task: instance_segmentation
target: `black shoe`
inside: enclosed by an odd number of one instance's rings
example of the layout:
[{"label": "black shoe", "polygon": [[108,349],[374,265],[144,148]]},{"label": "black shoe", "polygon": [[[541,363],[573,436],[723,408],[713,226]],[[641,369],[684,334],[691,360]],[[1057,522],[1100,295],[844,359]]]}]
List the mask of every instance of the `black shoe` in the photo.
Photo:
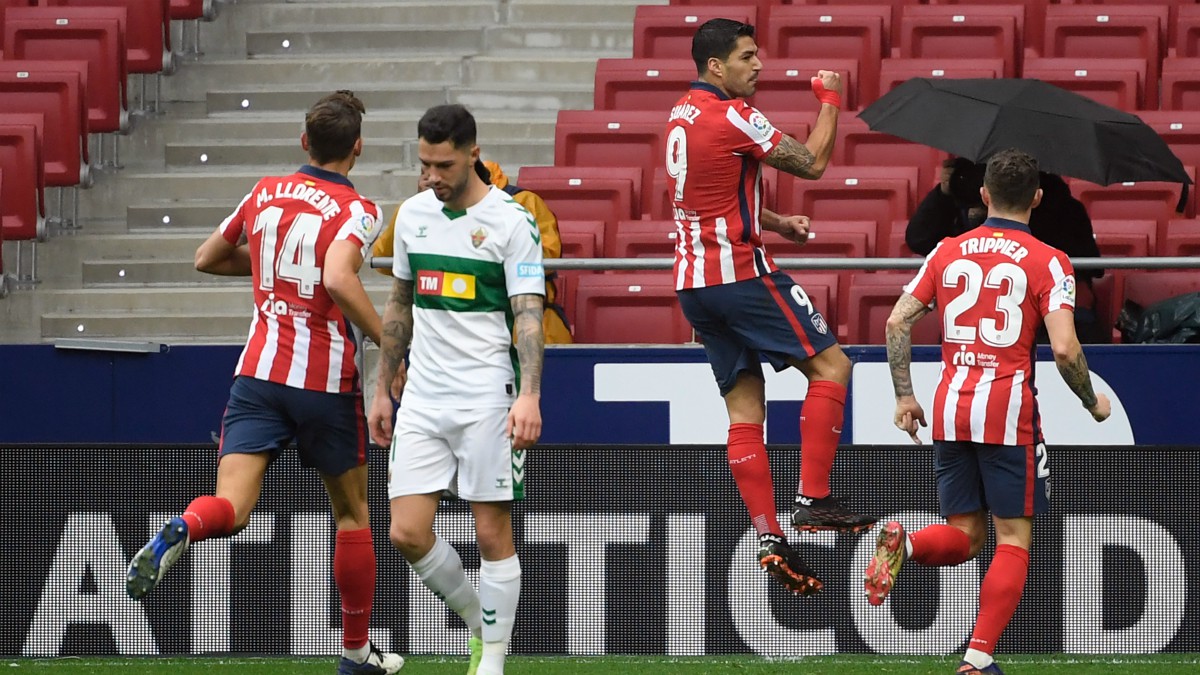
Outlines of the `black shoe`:
[{"label": "black shoe", "polygon": [[823,584],[809,567],[789,545],[783,537],[771,534],[760,535],[760,547],[758,553],[758,560],[761,567],[793,593],[806,596],[815,594],[823,589]]},{"label": "black shoe", "polygon": [[369,643],[369,653],[367,659],[361,663],[356,662],[344,656],[340,659],[338,667],[338,675],[394,675],[404,666],[404,658],[397,654],[381,652],[373,643]]},{"label": "black shoe", "polygon": [[826,497],[817,499],[801,496],[797,496],[792,513],[792,524],[797,530],[810,532],[823,531],[833,531],[853,533],[860,533],[869,530],[877,521],[876,517],[855,513],[846,508],[838,499],[831,495]]}]

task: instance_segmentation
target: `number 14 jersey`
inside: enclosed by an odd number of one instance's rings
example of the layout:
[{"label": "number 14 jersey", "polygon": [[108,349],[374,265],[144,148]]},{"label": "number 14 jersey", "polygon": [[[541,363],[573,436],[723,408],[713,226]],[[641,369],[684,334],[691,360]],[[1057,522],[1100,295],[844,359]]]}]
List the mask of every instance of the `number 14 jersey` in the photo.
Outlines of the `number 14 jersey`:
[{"label": "number 14 jersey", "polygon": [[1042,442],[1035,395],[1034,377],[1036,334],[1044,316],[1057,309],[1075,309],[1075,279],[1068,256],[1034,238],[1023,223],[990,217],[982,226],[961,235],[943,240],[927,257],[919,272],[903,290],[930,307],[938,306],[942,325],[942,368],[930,421],[934,440],[1010,445],[1028,445]]},{"label": "number 14 jersey", "polygon": [[361,391],[361,384],[355,360],[358,348],[351,324],[321,283],[327,249],[336,240],[349,240],[359,247],[365,257],[378,233],[379,207],[359,194],[343,175],[306,165],[290,176],[262,178],[220,227],[221,235],[234,246],[245,237],[251,258],[255,308],[247,342],[234,373],[306,390],[340,393]]}]

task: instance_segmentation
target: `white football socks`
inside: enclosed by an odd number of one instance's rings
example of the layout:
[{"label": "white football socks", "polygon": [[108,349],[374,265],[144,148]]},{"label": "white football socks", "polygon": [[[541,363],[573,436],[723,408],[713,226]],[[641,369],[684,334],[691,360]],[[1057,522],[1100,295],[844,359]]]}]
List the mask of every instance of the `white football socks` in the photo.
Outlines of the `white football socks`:
[{"label": "white football socks", "polygon": [[483,655],[478,671],[479,675],[497,675],[502,673],[508,644],[511,637],[520,593],[521,571],[519,558],[515,555],[507,559],[496,561],[481,560],[479,599],[482,605],[482,620]]},{"label": "white football socks", "polygon": [[448,607],[462,618],[474,637],[481,636],[481,615],[480,596],[467,578],[460,557],[453,547],[440,537],[435,536],[435,543],[432,549],[420,560],[410,565],[427,588],[442,598]]},{"label": "white football socks", "polygon": [[994,663],[994,659],[992,655],[982,651],[974,649],[968,649],[965,654],[964,659],[973,666],[981,669],[989,666]]}]

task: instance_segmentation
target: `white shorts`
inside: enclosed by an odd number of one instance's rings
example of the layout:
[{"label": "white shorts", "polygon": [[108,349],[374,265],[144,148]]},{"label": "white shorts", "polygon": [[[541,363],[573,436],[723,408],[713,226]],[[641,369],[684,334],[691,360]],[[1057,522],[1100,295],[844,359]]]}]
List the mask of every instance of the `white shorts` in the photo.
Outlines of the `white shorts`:
[{"label": "white shorts", "polygon": [[473,502],[510,501],[524,498],[524,450],[513,450],[506,432],[508,410],[503,408],[467,409],[417,408],[402,405],[398,411],[391,448],[388,475],[389,499],[410,495],[450,491],[465,500]]}]

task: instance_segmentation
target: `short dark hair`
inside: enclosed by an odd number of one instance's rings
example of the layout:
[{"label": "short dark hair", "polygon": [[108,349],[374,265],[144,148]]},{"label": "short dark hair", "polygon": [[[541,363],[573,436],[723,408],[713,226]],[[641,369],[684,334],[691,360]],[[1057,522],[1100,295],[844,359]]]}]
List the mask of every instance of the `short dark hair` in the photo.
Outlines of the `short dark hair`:
[{"label": "short dark hair", "polygon": [[310,158],[321,164],[325,164],[343,159],[349,156],[360,137],[362,117],[365,112],[365,105],[350,90],[340,90],[322,98],[310,108],[305,118],[305,130],[308,140]]},{"label": "short dark hair", "polygon": [[983,184],[987,189],[994,207],[1000,211],[1017,212],[1029,209],[1040,184],[1038,161],[1029,154],[1016,149],[1007,149],[996,154],[988,160]]},{"label": "short dark hair", "polygon": [[691,53],[699,74],[706,72],[708,60],[713,57],[725,61],[736,47],[738,39],[742,37],[754,37],[755,29],[753,25],[730,19],[714,18],[702,24],[693,36]]},{"label": "short dark hair", "polygon": [[472,114],[461,104],[446,104],[432,107],[426,111],[418,123],[418,137],[429,143],[436,144],[448,141],[457,149],[474,145],[477,139],[476,123]]}]

